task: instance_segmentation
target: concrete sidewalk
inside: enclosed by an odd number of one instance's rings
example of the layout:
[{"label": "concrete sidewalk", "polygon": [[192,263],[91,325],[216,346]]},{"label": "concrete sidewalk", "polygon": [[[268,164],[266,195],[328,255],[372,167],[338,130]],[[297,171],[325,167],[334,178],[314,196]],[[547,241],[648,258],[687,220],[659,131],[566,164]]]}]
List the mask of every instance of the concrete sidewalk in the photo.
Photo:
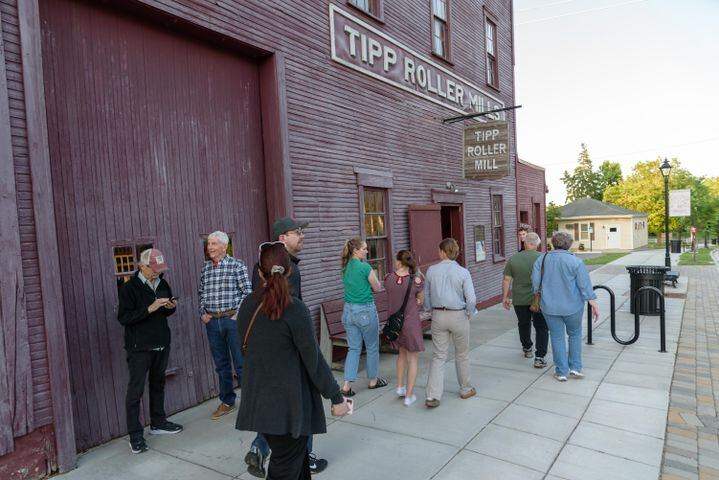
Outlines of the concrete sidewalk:
[{"label": "concrete sidewalk", "polygon": [[[356,382],[355,414],[335,421],[327,407],[328,434],[315,436],[315,452],[329,461],[329,468],[316,478],[341,479],[410,478],[414,480],[429,479],[594,479],[659,479],[664,449],[668,405],[689,272],[683,271],[678,288],[667,288],[667,353],[659,353],[659,317],[643,317],[640,338],[634,345],[625,347],[613,341],[609,329],[609,299],[605,292],[599,292],[600,323],[594,327],[594,345],[584,345],[583,356],[586,378],[560,383],[552,379],[553,367],[538,370],[521,353],[514,313],[504,311],[499,305],[482,311],[479,320],[472,325],[472,378],[479,395],[464,401],[459,398],[453,361],[446,366],[446,390],[440,407],[429,410],[423,404],[428,364],[432,351],[430,341],[421,357],[417,392],[418,402],[407,409],[394,393],[394,386],[378,390],[367,390],[362,380]],[[234,430],[234,414],[213,422],[208,418],[218,402],[214,400],[175,415],[171,419],[186,426],[180,435],[157,437],[146,435],[151,451],[141,455],[130,454],[125,436],[81,455],[78,469],[60,477],[64,479],[251,479],[242,461],[254,435]],[[637,251],[591,273],[594,285],[607,285],[616,293],[618,336],[626,340],[633,334],[633,315],[629,315],[629,278],[624,266],[632,264],[664,265],[663,250]],[[394,355],[382,355],[380,373],[394,381]]]}]

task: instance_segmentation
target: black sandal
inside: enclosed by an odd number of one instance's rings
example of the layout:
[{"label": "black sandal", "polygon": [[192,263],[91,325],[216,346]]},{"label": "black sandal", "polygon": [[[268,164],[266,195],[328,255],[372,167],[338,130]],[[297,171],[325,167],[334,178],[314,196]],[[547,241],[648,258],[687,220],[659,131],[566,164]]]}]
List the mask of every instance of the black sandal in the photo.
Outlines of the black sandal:
[{"label": "black sandal", "polygon": [[374,386],[370,385],[367,387],[370,389],[375,389],[384,387],[388,385],[388,382],[382,378],[378,376],[376,382]]},{"label": "black sandal", "polygon": [[351,397],[355,395],[355,392],[354,392],[351,387],[348,391],[340,390],[341,394],[346,397]]}]

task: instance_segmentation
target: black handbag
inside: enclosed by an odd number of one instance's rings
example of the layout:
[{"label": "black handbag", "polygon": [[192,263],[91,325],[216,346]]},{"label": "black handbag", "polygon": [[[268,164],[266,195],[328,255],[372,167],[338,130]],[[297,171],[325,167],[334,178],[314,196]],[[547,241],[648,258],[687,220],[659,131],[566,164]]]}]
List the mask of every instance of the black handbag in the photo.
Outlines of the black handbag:
[{"label": "black handbag", "polygon": [[408,276],[409,282],[402,306],[398,311],[389,316],[383,330],[383,335],[390,341],[394,341],[398,339],[404,322],[404,313],[412,287],[414,280],[411,276]]}]

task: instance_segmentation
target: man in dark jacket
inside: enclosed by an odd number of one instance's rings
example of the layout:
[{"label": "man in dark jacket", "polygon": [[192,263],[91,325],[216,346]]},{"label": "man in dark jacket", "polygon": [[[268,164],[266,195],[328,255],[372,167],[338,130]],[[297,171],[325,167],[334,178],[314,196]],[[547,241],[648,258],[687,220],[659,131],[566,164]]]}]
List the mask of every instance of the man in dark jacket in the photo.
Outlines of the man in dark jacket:
[{"label": "man in dark jacket", "polygon": [[137,454],[146,451],[148,447],[143,436],[144,429],[139,420],[140,407],[145,381],[149,371],[150,416],[151,420],[150,434],[173,434],[181,432],[183,427],[167,420],[164,408],[165,371],[168,364],[171,336],[167,318],[175,312],[176,302],[169,285],[160,274],[168,268],[162,253],[156,249],[148,249],[141,253],[137,273],[120,288],[119,295],[118,321],[125,327],[125,344],[129,374],[129,379],[126,397],[126,414],[131,452]]},{"label": "man in dark jacket", "polygon": [[[302,301],[301,280],[299,265],[300,260],[297,256],[303,248],[304,240],[304,230],[309,224],[289,216],[285,216],[275,221],[272,226],[273,242],[279,241],[284,243],[292,262],[292,271],[290,275],[289,282],[293,295]],[[265,470],[264,463],[270,451],[269,446],[262,435],[258,434],[245,458],[249,473],[260,478],[265,478]],[[312,452],[312,435],[308,439],[309,464],[312,475],[325,470],[328,464],[327,460],[319,458]],[[262,286],[259,275],[259,266],[256,262],[253,271],[252,280],[253,290],[260,290]]]}]

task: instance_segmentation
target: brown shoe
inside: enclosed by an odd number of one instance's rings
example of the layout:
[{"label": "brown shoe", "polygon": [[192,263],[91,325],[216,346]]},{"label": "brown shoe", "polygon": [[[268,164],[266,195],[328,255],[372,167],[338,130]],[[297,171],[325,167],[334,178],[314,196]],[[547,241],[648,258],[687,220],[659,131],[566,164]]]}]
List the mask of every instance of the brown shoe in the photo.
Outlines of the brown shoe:
[{"label": "brown shoe", "polygon": [[425,403],[426,407],[431,408],[435,408],[439,406],[440,404],[440,400],[436,399],[426,399]]},{"label": "brown shoe", "polygon": [[212,413],[211,418],[212,420],[216,420],[225,415],[235,410],[235,406],[233,405],[229,405],[222,403],[221,403],[216,410]]},{"label": "brown shoe", "polygon": [[471,397],[476,395],[476,390],[473,386],[470,390],[464,393],[460,393],[460,398],[463,399],[467,399]]}]

